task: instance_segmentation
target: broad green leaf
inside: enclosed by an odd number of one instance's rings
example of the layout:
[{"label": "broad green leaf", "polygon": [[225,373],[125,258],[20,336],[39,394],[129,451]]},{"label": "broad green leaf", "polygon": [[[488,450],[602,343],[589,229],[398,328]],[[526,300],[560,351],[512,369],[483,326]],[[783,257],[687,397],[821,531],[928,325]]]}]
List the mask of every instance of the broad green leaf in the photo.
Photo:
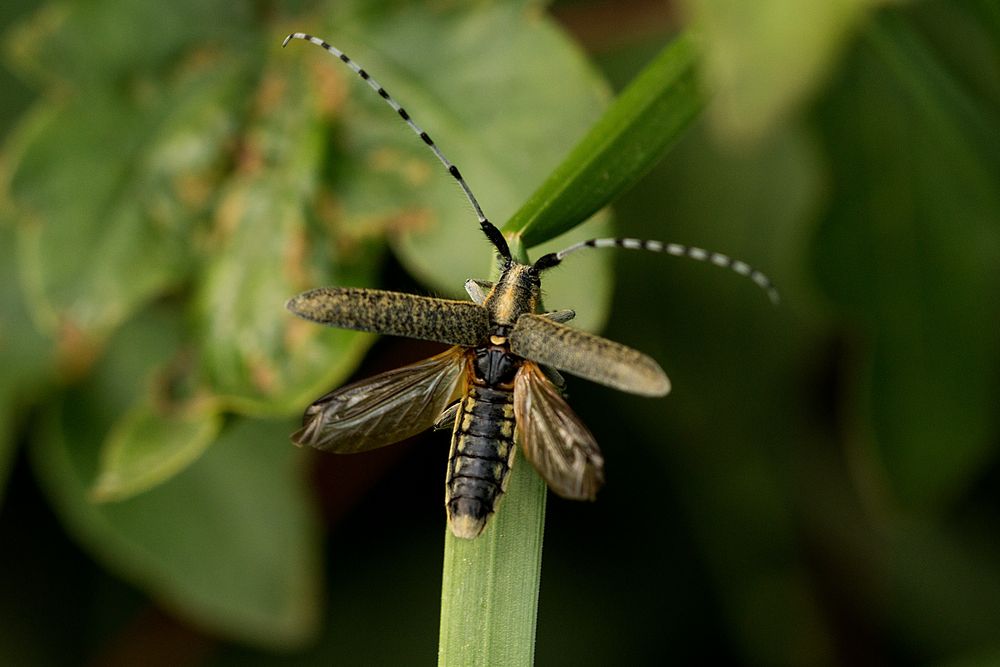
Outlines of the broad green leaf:
[{"label": "broad green leaf", "polygon": [[275,48],[273,65],[265,71],[257,93],[256,109],[245,135],[242,162],[221,196],[197,305],[202,331],[204,362],[210,390],[233,409],[252,414],[286,414],[297,411],[351,371],[372,337],[348,331],[327,329],[294,317],[283,308],[286,300],[305,289],[335,282],[364,286],[371,278],[375,256],[364,244],[340,242],[326,234],[315,234],[309,229],[326,143],[323,75],[310,77],[300,53]]},{"label": "broad green leaf", "polygon": [[[105,1],[96,2],[55,2],[46,4],[9,34],[6,50],[14,68],[35,85],[103,86],[131,77],[156,73],[181,61],[194,49],[205,57],[221,43],[242,40],[244,49],[254,36],[251,6],[216,0],[180,0],[171,4]],[[244,56],[254,58],[249,49]]]},{"label": "broad green leaf", "polygon": [[100,470],[92,491],[92,498],[97,501],[118,501],[147,490],[175,475],[197,459],[216,438],[222,425],[222,417],[213,401],[194,401],[182,406],[163,406],[147,399],[137,403],[117,421],[102,448]]},{"label": "broad green leaf", "polygon": [[44,417],[32,447],[32,460],[44,490],[67,529],[95,559],[175,613],[226,637],[273,648],[298,644],[313,633],[317,619],[319,581],[317,527],[302,487],[301,455],[287,442],[293,423],[235,420],[199,460],[163,485],[123,502],[94,504],[89,501],[90,487],[98,468],[100,447],[116,415],[123,413],[151,369],[163,362],[177,336],[177,319],[172,314],[143,313],[115,336],[93,378],[55,402]]},{"label": "broad green leaf", "polygon": [[211,203],[224,152],[237,129],[232,110],[239,107],[246,81],[245,65],[237,60],[209,58],[182,66],[168,83],[148,81],[131,93],[89,87],[59,99],[45,97],[27,117],[8,145],[13,171],[10,189],[19,227],[18,262],[35,320],[67,346],[83,348],[97,344],[140,306],[168,286],[178,283],[190,267],[193,225]]},{"label": "broad green leaf", "polygon": [[147,490],[171,478],[193,462],[216,440],[223,422],[222,406],[216,397],[207,392],[200,373],[192,362],[195,358],[186,332],[181,334],[179,313],[171,311],[170,340],[161,342],[150,352],[154,358],[166,360],[151,369],[147,375],[135,378],[140,388],[129,397],[128,405],[115,417],[101,448],[100,463],[89,498],[95,502],[119,501]]},{"label": "broad green leaf", "polygon": [[701,108],[702,101],[694,77],[695,48],[688,36],[682,36],[671,43],[637,76],[567,157],[503,228],[506,234],[520,236],[525,246],[530,247],[575,226],[609,203],[653,167],[676,140]]},{"label": "broad green leaf", "polygon": [[[971,93],[902,14],[886,13],[868,29],[863,45],[845,67],[843,79],[822,104],[821,114],[838,187],[814,245],[814,258],[825,288],[841,309],[861,319],[868,334],[868,348],[863,358],[857,412],[871,430],[877,449],[873,458],[883,465],[895,497],[904,507],[936,509],[956,498],[978,475],[984,460],[995,455],[999,425],[996,407],[1000,398],[990,370],[1000,367],[1000,340],[995,331],[1000,308],[1000,159],[1000,137],[995,130],[996,110]],[[970,32],[962,38],[970,42],[990,39],[985,33]]]},{"label": "broad green leaf", "polygon": [[[326,38],[357,60],[395,97],[464,175],[487,215],[499,227],[530,194],[596,120],[607,101],[607,89],[573,44],[531,3],[493,2],[458,8],[399,5],[384,13],[338,10]],[[345,145],[364,167],[340,175],[344,180],[338,185],[346,226],[363,234],[389,230],[395,250],[406,267],[438,293],[461,298],[466,278],[486,278],[493,263],[490,248],[459,188],[414,133],[350,71],[318,49],[310,57],[341,72],[349,99],[345,115]],[[571,303],[583,313],[592,313],[596,324],[606,316],[604,270],[587,277],[595,292],[583,302],[558,280],[545,288],[551,303]],[[606,255],[594,261],[610,262]]]},{"label": "broad green leaf", "polygon": [[684,0],[700,34],[704,55],[703,72],[713,98],[707,113],[721,136],[730,142],[754,141],[792,114],[806,98],[818,89],[835,63],[844,43],[861,21],[868,9],[885,0],[759,0],[753,3],[736,0]]}]

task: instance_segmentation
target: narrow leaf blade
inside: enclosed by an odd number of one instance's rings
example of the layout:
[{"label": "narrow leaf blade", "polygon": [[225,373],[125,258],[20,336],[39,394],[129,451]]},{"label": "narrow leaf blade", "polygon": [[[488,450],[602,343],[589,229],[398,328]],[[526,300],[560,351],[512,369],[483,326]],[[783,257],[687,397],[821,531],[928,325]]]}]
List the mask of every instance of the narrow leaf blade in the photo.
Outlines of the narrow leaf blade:
[{"label": "narrow leaf blade", "polygon": [[503,228],[506,234],[520,236],[525,246],[529,248],[564,232],[577,225],[608,204],[653,167],[702,108],[702,98],[695,79],[696,48],[691,37],[685,35],[676,39],[659,54],[628,87],[562,163]]},{"label": "narrow leaf blade", "polygon": [[439,652],[439,665],[532,665],[533,659],[545,507],[547,487],[528,462],[520,456],[511,472],[509,487],[498,511],[483,534],[474,540],[458,539],[447,530],[445,548]]}]

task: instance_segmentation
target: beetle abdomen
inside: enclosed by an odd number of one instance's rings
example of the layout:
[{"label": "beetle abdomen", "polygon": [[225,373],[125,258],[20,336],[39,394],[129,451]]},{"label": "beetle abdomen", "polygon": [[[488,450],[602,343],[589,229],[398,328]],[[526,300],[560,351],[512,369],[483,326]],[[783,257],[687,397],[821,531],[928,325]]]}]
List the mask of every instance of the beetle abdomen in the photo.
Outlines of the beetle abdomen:
[{"label": "beetle abdomen", "polygon": [[514,431],[513,392],[470,383],[457,414],[453,431],[446,483],[446,504],[451,530],[458,537],[472,539],[482,532],[505,490],[514,455]]}]

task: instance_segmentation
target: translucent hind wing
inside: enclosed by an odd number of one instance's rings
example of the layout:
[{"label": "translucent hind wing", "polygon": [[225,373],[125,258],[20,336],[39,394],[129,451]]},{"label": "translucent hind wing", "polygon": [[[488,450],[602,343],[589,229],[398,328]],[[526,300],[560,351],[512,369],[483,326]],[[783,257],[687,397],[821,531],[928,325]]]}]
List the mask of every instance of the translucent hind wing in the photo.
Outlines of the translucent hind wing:
[{"label": "translucent hind wing", "polygon": [[514,382],[514,410],[520,447],[525,458],[531,462],[552,490],[562,497],[577,500],[593,500],[603,483],[603,457],[592,434],[573,412],[560,393],[537,364],[527,361],[522,364]]},{"label": "translucent hind wing", "polygon": [[325,287],[307,291],[287,301],[286,308],[301,318],[330,326],[389,335],[393,335],[470,347],[477,345],[487,336],[489,329],[488,313],[484,307],[473,302],[444,299],[371,289],[343,287]]},{"label": "translucent hind wing", "polygon": [[291,436],[294,443],[337,453],[356,453],[395,443],[431,427],[459,391],[466,365],[466,350],[456,347],[434,357],[351,384],[336,390],[315,401],[305,412],[302,428]]},{"label": "translucent hind wing", "polygon": [[562,324],[539,314],[523,314],[518,319],[510,335],[511,351],[519,356],[623,391],[646,396],[663,396],[671,390],[669,380],[657,363],[645,354],[621,344]]}]

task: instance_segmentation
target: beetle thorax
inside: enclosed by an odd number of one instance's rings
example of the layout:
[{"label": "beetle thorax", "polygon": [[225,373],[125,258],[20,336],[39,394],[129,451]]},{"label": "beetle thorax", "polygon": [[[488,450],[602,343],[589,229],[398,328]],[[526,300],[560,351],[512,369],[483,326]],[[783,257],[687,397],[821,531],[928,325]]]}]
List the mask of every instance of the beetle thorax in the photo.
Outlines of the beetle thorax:
[{"label": "beetle thorax", "polygon": [[540,283],[538,273],[529,265],[513,263],[504,269],[484,303],[489,311],[492,324],[512,326],[522,314],[535,312],[539,301]]}]

